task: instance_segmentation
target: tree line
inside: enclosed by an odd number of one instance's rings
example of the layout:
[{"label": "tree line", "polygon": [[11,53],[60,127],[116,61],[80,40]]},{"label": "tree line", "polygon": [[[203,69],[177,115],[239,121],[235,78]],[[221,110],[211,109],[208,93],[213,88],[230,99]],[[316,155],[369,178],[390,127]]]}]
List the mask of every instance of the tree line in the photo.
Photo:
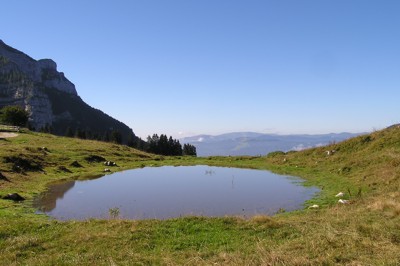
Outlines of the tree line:
[{"label": "tree line", "polygon": [[172,136],[168,137],[168,136],[162,133],[159,137],[158,134],[153,134],[152,136],[148,136],[147,141],[147,149],[146,151],[151,153],[169,156],[183,156],[181,155],[197,156],[196,147],[190,144],[183,144],[183,148],[178,139],[173,139]]}]

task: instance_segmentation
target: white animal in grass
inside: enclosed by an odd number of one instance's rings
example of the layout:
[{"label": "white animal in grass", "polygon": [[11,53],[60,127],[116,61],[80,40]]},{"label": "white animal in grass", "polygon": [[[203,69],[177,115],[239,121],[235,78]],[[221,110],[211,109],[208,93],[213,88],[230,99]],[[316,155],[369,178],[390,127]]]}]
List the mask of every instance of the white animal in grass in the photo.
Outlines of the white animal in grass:
[{"label": "white animal in grass", "polygon": [[346,200],[340,199],[339,198],[338,203],[345,204],[349,204],[350,203],[349,200]]},{"label": "white animal in grass", "polygon": [[314,205],[307,207],[310,209],[315,209],[319,208],[319,205],[315,204]]}]

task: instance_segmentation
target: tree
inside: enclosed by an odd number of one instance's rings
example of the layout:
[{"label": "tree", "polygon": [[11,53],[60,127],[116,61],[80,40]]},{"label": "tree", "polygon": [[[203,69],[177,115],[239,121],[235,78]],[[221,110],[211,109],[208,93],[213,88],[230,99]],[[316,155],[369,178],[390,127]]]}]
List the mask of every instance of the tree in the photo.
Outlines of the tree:
[{"label": "tree", "polygon": [[86,131],[84,130],[82,130],[78,128],[79,129],[76,129],[75,133],[75,137],[80,139],[84,139],[88,138],[86,136]]},{"label": "tree", "polygon": [[53,129],[51,125],[47,123],[46,124],[46,125],[40,129],[40,132],[45,133],[52,133]]},{"label": "tree", "polygon": [[128,137],[127,146],[136,148],[137,146],[137,138],[134,133],[130,133]]},{"label": "tree", "polygon": [[68,127],[66,131],[66,132],[65,136],[68,137],[74,137],[74,133],[71,127]]},{"label": "tree", "polygon": [[179,141],[175,139],[171,139],[173,138],[171,136],[169,140],[170,145],[169,145],[171,152],[170,156],[171,155],[176,156],[181,156],[182,154],[182,147]]},{"label": "tree", "polygon": [[182,147],[178,140],[174,139],[171,137],[168,138],[166,134],[162,134],[159,136],[155,134],[154,133],[152,137],[148,136],[147,139],[147,151],[151,153],[169,156],[178,156],[182,155]]},{"label": "tree", "polygon": [[158,141],[159,143],[159,136],[157,134],[153,134],[153,136],[152,137],[148,136],[147,138],[148,146],[148,152],[156,154],[159,154]]},{"label": "tree", "polygon": [[109,132],[107,131],[106,131],[103,136],[102,140],[106,142],[109,142],[110,140]]},{"label": "tree", "polygon": [[111,137],[111,142],[118,143],[116,144],[121,144],[122,142],[122,135],[119,131],[115,130],[113,132],[112,130]]},{"label": "tree", "polygon": [[162,134],[161,133],[158,143],[158,153],[162,155],[171,155],[170,146],[169,148],[168,141],[168,137],[166,135]]},{"label": "tree", "polygon": [[194,145],[188,144],[184,144],[183,149],[183,155],[196,156],[197,156],[197,154],[196,147]]},{"label": "tree", "polygon": [[137,139],[136,145],[134,147],[140,150],[146,151],[147,149],[148,151],[148,143],[140,138],[139,136]]},{"label": "tree", "polygon": [[5,124],[16,126],[26,126],[28,121],[29,115],[29,113],[19,106],[6,106],[1,109],[0,116],[0,120]]}]

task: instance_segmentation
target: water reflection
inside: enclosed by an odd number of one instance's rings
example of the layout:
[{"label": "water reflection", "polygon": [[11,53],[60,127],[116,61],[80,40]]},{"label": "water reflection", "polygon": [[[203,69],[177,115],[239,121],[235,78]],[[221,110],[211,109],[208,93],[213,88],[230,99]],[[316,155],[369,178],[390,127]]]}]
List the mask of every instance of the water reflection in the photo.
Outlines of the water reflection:
[{"label": "water reflection", "polygon": [[49,212],[53,210],[56,206],[56,203],[58,199],[63,199],[65,193],[70,189],[74,187],[75,183],[75,181],[69,181],[62,183],[58,183],[51,185],[46,193],[39,198],[35,200],[34,205],[40,208],[41,211],[45,212]]},{"label": "water reflection", "polygon": [[71,219],[108,218],[110,209],[118,208],[121,217],[131,219],[149,219],[153,218],[162,219],[191,215],[217,216],[236,215],[248,217],[258,214],[273,214],[282,208],[288,211],[301,208],[304,201],[311,198],[318,190],[314,188],[299,186],[300,180],[290,177],[276,175],[266,171],[231,168],[200,166],[175,167],[169,166],[153,168],[149,167],[111,174],[94,180],[78,181],[71,181],[51,186],[46,194],[34,203],[42,211],[58,219],[66,220]]}]

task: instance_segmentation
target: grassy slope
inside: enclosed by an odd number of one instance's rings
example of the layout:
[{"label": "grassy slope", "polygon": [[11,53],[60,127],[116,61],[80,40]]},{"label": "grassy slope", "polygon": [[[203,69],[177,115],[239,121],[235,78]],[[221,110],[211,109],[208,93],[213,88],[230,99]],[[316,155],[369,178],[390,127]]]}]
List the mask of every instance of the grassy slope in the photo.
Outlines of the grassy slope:
[{"label": "grassy slope", "polygon": [[[254,264],[277,265],[345,264],[350,265],[399,265],[400,258],[400,129],[395,127],[326,147],[285,154],[272,154],[267,157],[166,158],[147,154],[122,146],[92,141],[85,141],[40,134],[23,134],[16,138],[0,141],[0,170],[10,181],[0,181],[0,195],[11,192],[17,192],[29,199],[24,203],[14,203],[0,199],[0,262],[5,265],[21,264],[36,265],[93,265],[170,264],[207,265],[212,264],[235,265]],[[34,210],[29,207],[32,198],[45,189],[45,185],[54,180],[95,176],[101,175],[105,167],[100,163],[88,163],[84,158],[90,155],[100,155],[119,164],[118,170],[151,165],[180,165],[203,164],[268,169],[281,173],[300,176],[308,180],[307,184],[323,187],[320,197],[306,204],[319,204],[321,208],[304,210],[272,217],[256,217],[250,220],[235,218],[209,218],[191,217],[161,221],[90,220],[81,222],[61,222],[50,220],[46,216],[34,214]],[[26,171],[23,175],[10,172],[13,163],[6,163],[4,158],[11,156],[23,157],[35,165],[40,164],[44,168],[39,172]],[[340,191],[344,191],[351,204],[339,205],[334,195]],[[75,168],[69,165],[75,160],[82,164],[83,168]],[[327,156],[325,150],[337,150],[333,155]],[[59,166],[67,167],[73,173],[66,173]]]}]

